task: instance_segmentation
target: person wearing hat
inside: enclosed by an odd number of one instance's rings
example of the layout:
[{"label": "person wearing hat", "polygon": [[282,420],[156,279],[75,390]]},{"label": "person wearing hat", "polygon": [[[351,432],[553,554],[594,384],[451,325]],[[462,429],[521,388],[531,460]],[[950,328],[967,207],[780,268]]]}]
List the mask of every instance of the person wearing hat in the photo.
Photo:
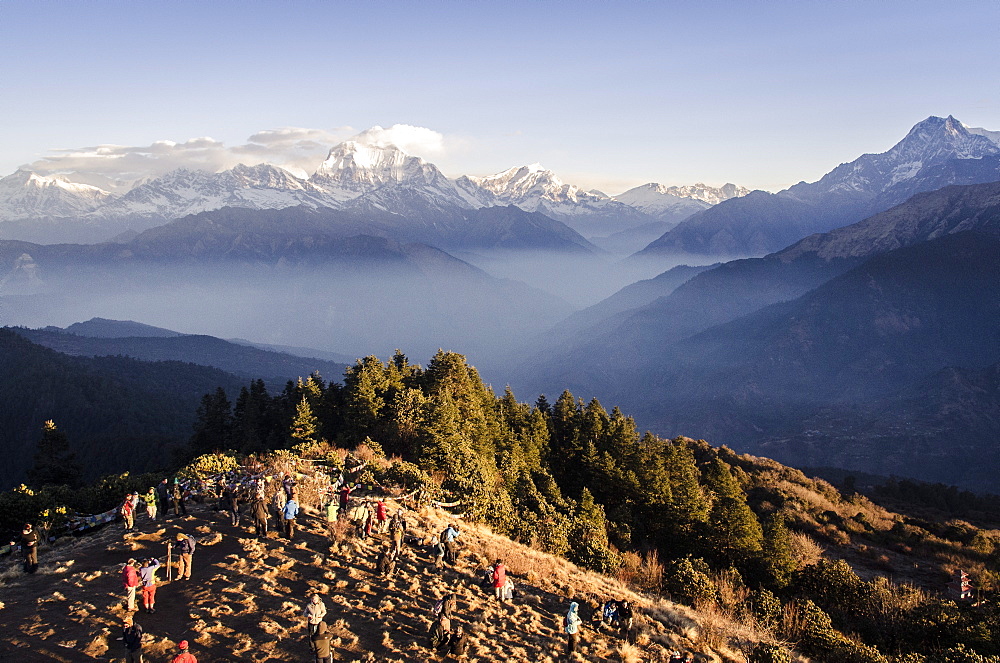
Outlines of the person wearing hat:
[{"label": "person wearing hat", "polygon": [[178,572],[177,579],[190,580],[192,569],[193,554],[195,549],[195,540],[190,536],[179,532],[176,536],[179,561],[178,562]]},{"label": "person wearing hat", "polygon": [[123,568],[121,576],[125,595],[127,611],[131,612],[136,610],[136,592],[141,583],[136,567],[136,559],[130,558]]},{"label": "person wearing hat", "polygon": [[123,620],[123,636],[118,640],[122,640],[127,652],[126,657],[126,663],[143,663],[142,647],[143,631],[141,627],[133,621],[132,616],[125,616]]},{"label": "person wearing hat", "polygon": [[[20,542],[24,556],[24,571],[29,574],[37,571],[38,565],[38,559],[37,552],[38,550],[39,536],[37,532],[33,527],[31,523],[26,523],[23,529]],[[9,545],[13,546],[18,543],[12,540]]]},{"label": "person wearing hat", "polygon": [[571,602],[567,613],[564,619],[564,630],[567,635],[567,639],[565,653],[567,659],[572,658],[578,647],[580,636],[579,631],[582,621],[578,612],[579,604],[576,602]]},{"label": "person wearing hat", "polygon": [[182,639],[178,644],[179,653],[172,659],[172,663],[197,663],[197,658],[188,651],[189,647],[188,641]]}]

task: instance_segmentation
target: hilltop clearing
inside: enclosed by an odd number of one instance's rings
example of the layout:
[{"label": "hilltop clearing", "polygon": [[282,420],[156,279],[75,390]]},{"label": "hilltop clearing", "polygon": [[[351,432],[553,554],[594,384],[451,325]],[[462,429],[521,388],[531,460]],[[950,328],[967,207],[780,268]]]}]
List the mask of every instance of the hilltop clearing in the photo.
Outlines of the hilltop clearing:
[{"label": "hilltop clearing", "polygon": [[[119,572],[127,558],[166,557],[166,543],[179,531],[199,537],[192,581],[168,581],[162,569],[155,614],[135,613],[135,620],[146,631],[146,660],[168,660],[180,640],[188,640],[199,661],[301,661],[310,656],[303,609],[309,592],[318,592],[326,603],[336,661],[419,661],[456,659],[435,655],[428,646],[434,603],[450,591],[457,595],[456,621],[471,635],[468,660],[559,661],[565,642],[561,621],[571,600],[579,601],[585,622],[582,651],[576,661],[666,661],[672,648],[698,652],[698,661],[738,661],[737,643],[758,637],[728,622],[706,623],[688,608],[636,593],[619,581],[578,568],[564,560],[533,550],[475,525],[460,523],[462,551],[455,566],[435,569],[426,541],[448,524],[447,515],[428,508],[409,514],[409,540],[393,576],[387,580],[376,573],[376,557],[388,545],[388,535],[376,535],[367,541],[345,534],[346,520],[327,532],[327,523],[316,516],[305,517],[299,539],[292,544],[272,533],[259,542],[244,528],[230,526],[228,515],[205,504],[192,508],[188,516],[152,522],[141,516],[137,535],[124,537],[118,523],[90,536],[62,539],[42,550],[38,574],[26,576],[16,561],[9,562],[0,582],[5,637],[0,652],[19,661],[86,661],[122,657],[121,620],[125,614]],[[636,608],[636,623],[628,642],[617,634],[595,631],[591,617],[599,602],[610,598],[631,600]],[[516,598],[503,607],[478,586],[478,572],[497,556],[504,560],[517,584]]]}]

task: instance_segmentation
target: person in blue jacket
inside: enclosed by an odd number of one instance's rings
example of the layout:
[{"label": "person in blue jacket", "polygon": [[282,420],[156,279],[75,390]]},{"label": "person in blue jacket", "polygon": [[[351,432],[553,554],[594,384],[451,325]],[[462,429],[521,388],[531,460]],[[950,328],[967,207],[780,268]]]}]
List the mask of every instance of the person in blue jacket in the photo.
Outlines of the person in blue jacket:
[{"label": "person in blue jacket", "polygon": [[295,499],[295,494],[293,493],[286,502],[282,510],[282,516],[285,535],[289,541],[293,540],[295,528],[295,519],[299,511],[299,506]]}]

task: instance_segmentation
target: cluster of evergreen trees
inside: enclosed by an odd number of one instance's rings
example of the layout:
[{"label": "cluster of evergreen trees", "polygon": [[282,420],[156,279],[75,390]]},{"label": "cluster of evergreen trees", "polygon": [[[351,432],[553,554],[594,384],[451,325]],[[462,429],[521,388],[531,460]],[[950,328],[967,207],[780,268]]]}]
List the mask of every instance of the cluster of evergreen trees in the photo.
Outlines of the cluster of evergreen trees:
[{"label": "cluster of evergreen trees", "polygon": [[[972,652],[965,659],[966,646],[988,654],[1000,653],[992,637],[1000,632],[1000,614],[980,612],[883,581],[863,581],[844,563],[825,563],[798,568],[783,515],[788,512],[781,491],[754,473],[753,463],[729,450],[685,438],[670,440],[637,431],[634,421],[616,408],[609,413],[596,399],[586,403],[565,392],[551,404],[543,395],[534,404],[519,403],[509,388],[497,396],[460,354],[438,351],[425,369],[412,364],[399,351],[386,362],[368,356],[347,369],[342,383],[328,382],[318,375],[288,383],[282,392],[271,396],[260,379],[242,388],[233,402],[222,387],[202,396],[193,436],[176,463],[224,450],[246,455],[284,449],[306,452],[327,442],[345,449],[365,444],[393,460],[376,478],[404,483],[423,482],[448,500],[459,500],[467,517],[489,523],[495,530],[600,572],[620,569],[624,552],[665,560],[664,572],[651,587],[692,605],[721,604],[728,593],[721,587],[738,587],[748,598],[744,605],[726,606],[789,639],[798,640],[800,650],[827,661],[888,661],[923,662],[923,651],[947,652],[947,661],[1000,661]],[[77,482],[65,439],[54,426],[46,426],[32,478],[43,484]],[[125,474],[84,489],[49,488],[49,498],[83,506],[153,479]],[[29,490],[0,495],[7,511],[37,508],[42,497]],[[788,660],[783,651],[761,646],[751,654],[754,662]],[[845,630],[861,635],[866,645],[844,635]]]},{"label": "cluster of evergreen trees", "polygon": [[729,465],[708,445],[687,440],[667,440],[637,431],[634,421],[616,409],[608,413],[596,399],[584,404],[567,391],[550,404],[543,395],[534,405],[518,402],[509,388],[498,397],[461,354],[439,351],[425,369],[412,364],[399,351],[387,362],[368,356],[347,369],[343,383],[325,382],[318,374],[288,385],[281,394],[271,397],[259,380],[242,389],[233,405],[221,389],[203,398],[189,454],[196,455],[222,449],[250,453],[323,439],[347,448],[373,439],[389,456],[396,456],[439,480],[448,497],[462,500],[468,516],[488,522],[498,531],[604,572],[618,566],[617,549],[655,549],[669,556],[697,555],[770,581],[783,582],[790,568],[787,532],[779,518],[761,523],[748,505],[742,483],[746,473]]}]

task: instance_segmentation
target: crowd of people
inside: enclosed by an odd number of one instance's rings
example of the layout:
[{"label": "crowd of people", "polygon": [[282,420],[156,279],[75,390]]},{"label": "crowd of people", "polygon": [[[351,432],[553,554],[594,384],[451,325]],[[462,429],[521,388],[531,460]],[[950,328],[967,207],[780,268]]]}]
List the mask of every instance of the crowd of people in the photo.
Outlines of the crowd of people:
[{"label": "crowd of people", "polygon": [[[167,478],[141,495],[134,491],[124,497],[119,510],[127,537],[136,530],[136,513],[143,506],[147,521],[154,522],[172,513],[175,517],[187,515],[186,502],[196,494],[201,502],[216,497],[216,509],[228,511],[231,526],[240,528],[246,510],[253,533],[258,539],[265,538],[271,526],[291,543],[296,536],[296,520],[302,512],[298,499],[298,481],[289,473],[277,478],[229,472],[212,487]],[[376,495],[358,498],[353,494],[357,486],[348,483],[340,472],[317,492],[319,504],[313,504],[325,518],[331,535],[338,523],[347,522],[347,529],[363,540],[385,537],[384,546],[379,546],[375,567],[379,577],[393,577],[407,541],[407,507],[400,505],[392,515],[384,498]],[[168,565],[159,558],[128,559],[121,570],[125,615],[120,636],[128,663],[143,662],[144,632],[133,616],[140,608],[149,615],[156,613],[157,573],[167,567],[174,581],[191,581],[197,540],[191,535],[179,531],[168,544]],[[464,659],[470,647],[468,628],[456,620],[458,601],[453,591],[434,603],[428,645],[433,652]],[[331,628],[326,622],[327,608],[318,592],[309,596],[303,610],[310,650],[317,663],[332,663],[334,656]],[[438,534],[431,537],[427,550],[430,571],[441,574],[457,563],[461,530],[452,522]],[[500,608],[516,598],[515,584],[502,559],[497,559],[481,571],[478,585]],[[629,600],[608,600],[595,614],[596,628],[609,627],[627,639],[633,627],[633,610]],[[564,657],[571,661],[580,649],[581,630],[584,626],[579,603],[573,600],[561,621],[565,637]],[[27,523],[19,541],[25,554],[25,570],[32,573],[37,567],[38,533]],[[186,640],[179,641],[171,663],[198,663]],[[673,652],[669,663],[692,661],[692,655]]]}]

